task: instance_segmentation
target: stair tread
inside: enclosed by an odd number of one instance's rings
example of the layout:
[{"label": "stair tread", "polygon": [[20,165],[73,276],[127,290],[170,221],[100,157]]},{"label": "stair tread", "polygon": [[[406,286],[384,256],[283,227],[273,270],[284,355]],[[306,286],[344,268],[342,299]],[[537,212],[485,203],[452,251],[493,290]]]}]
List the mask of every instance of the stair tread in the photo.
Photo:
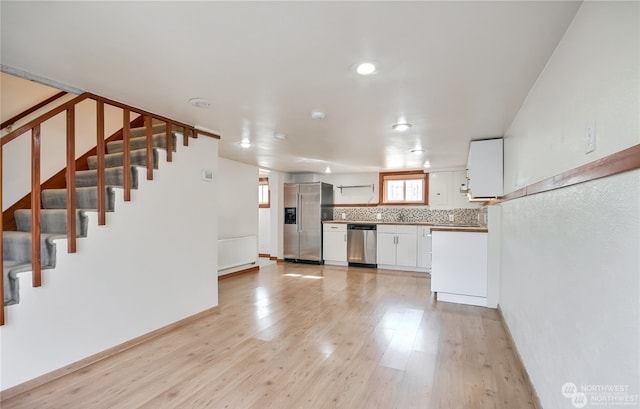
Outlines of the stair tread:
[{"label": "stair tread", "polygon": [[[96,186],[90,186],[88,187],[76,187],[76,201],[78,209],[87,210],[97,210],[97,201],[98,191]],[[66,209],[66,188],[60,188],[58,189],[46,189],[42,191],[42,207],[52,209]],[[107,211],[112,211],[115,207],[115,197],[112,187],[106,186],[105,189],[105,199]]]},{"label": "stair tread", "polygon": [[[161,149],[166,149],[166,132],[160,132],[152,135],[152,146]],[[130,138],[130,142],[131,150],[146,148],[147,141],[146,136],[134,137]],[[106,148],[108,153],[119,153],[124,151],[123,146],[123,140],[115,140],[107,143]],[[175,132],[172,132],[172,151],[176,151],[177,136]]]},{"label": "stair tread", "polygon": [[[56,234],[67,234],[67,209],[40,209],[41,227],[43,233]],[[14,216],[16,221],[17,231],[31,232],[32,209],[20,209],[15,211]],[[76,233],[77,237],[86,237],[88,228],[88,218],[86,215],[86,210],[76,209]]]},{"label": "stair tread", "polygon": [[[105,186],[124,187],[124,166],[119,166],[117,167],[105,168]],[[76,171],[76,187],[88,187],[97,186],[97,179],[98,169],[90,169],[88,170]],[[138,165],[131,165],[131,172],[130,174],[131,188],[136,190],[138,186],[138,175],[137,171]]]},{"label": "stair tread", "polygon": [[[105,168],[119,167],[123,167],[123,152],[117,152],[113,153],[104,154]],[[130,157],[131,165],[146,167],[146,148],[130,150]],[[95,169],[98,167],[97,163],[98,155],[94,155],[87,158],[87,162],[89,169]],[[152,160],[153,168],[157,170],[158,164],[158,148],[154,147],[152,150]]]},{"label": "stair tread", "polygon": [[[137,137],[142,135],[146,135],[146,126],[141,126],[143,127],[135,127],[130,129],[130,135],[133,137]],[[166,131],[166,123],[164,122],[160,122],[152,125],[152,134],[153,134]]]}]

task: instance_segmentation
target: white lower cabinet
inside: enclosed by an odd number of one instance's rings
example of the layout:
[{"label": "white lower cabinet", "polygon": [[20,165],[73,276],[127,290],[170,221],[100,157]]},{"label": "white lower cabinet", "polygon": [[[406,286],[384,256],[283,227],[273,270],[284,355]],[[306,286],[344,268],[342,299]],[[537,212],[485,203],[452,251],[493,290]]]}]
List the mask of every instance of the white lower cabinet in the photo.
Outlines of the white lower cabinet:
[{"label": "white lower cabinet", "polygon": [[347,225],[339,223],[323,223],[323,259],[325,264],[340,265],[347,266]]},{"label": "white lower cabinet", "polygon": [[437,293],[437,300],[451,302],[481,306],[487,306],[487,298],[488,244],[486,232],[463,232],[441,231],[433,230],[432,235],[432,260],[431,291]]},{"label": "white lower cabinet", "polygon": [[377,263],[378,267],[383,269],[416,270],[417,266],[417,232],[418,226],[412,225],[388,225],[380,224],[377,228]]}]

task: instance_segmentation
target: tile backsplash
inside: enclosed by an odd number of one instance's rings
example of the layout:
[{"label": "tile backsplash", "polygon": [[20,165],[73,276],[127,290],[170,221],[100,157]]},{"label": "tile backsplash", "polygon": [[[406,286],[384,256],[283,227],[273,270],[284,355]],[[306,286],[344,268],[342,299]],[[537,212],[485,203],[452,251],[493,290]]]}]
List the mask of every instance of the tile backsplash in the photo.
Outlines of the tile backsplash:
[{"label": "tile backsplash", "polygon": [[[426,207],[391,206],[377,207],[342,207],[335,205],[333,213],[333,220],[367,221],[398,222],[419,222],[439,224],[456,224],[483,225],[484,218],[479,216],[482,209],[467,209],[459,208],[444,210],[432,210]],[[453,221],[450,221],[450,215],[453,215]],[[379,213],[381,218],[377,219]]]}]

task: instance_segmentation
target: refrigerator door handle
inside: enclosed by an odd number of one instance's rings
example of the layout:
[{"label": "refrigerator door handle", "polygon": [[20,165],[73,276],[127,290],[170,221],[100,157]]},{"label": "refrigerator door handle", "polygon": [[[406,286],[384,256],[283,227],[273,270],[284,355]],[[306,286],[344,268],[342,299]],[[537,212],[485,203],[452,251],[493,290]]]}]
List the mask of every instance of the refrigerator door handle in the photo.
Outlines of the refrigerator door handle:
[{"label": "refrigerator door handle", "polygon": [[297,208],[299,213],[298,220],[298,232],[302,232],[302,214],[301,210],[302,198],[302,193],[297,193]]}]

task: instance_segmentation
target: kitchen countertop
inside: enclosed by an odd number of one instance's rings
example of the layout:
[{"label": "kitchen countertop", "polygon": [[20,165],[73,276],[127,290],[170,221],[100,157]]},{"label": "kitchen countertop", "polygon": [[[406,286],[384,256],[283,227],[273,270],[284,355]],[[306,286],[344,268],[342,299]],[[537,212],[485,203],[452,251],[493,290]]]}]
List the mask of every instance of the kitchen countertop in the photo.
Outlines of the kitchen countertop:
[{"label": "kitchen countertop", "polygon": [[486,232],[488,231],[486,226],[462,224],[457,224],[453,223],[449,224],[439,224],[428,222],[399,222],[377,221],[364,221],[342,220],[326,220],[322,223],[347,224],[365,224],[388,225],[405,225],[428,226],[432,226],[431,230],[442,231],[449,231],[462,232],[466,231],[475,232]]}]

